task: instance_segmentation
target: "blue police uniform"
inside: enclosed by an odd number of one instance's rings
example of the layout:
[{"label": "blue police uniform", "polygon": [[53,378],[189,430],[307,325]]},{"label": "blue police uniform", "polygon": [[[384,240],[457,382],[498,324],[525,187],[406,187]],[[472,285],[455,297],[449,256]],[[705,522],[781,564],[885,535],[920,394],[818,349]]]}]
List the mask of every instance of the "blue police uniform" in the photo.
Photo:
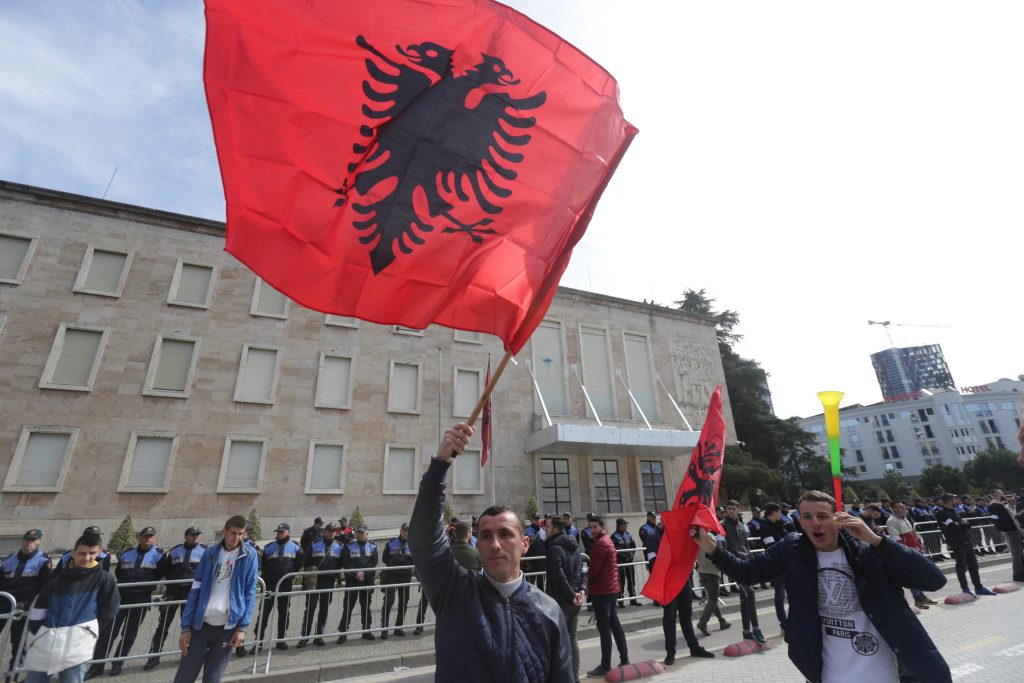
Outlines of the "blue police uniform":
[{"label": "blue police uniform", "polygon": [[[311,635],[314,617],[316,617],[316,637],[315,644],[320,645],[325,644],[319,637],[324,633],[329,606],[332,598],[331,590],[337,585],[339,574],[333,573],[315,575],[315,582],[303,583],[308,591],[310,585],[315,585],[315,589],[326,591],[321,593],[312,593],[307,595],[301,635],[305,638]],[[334,540],[322,537],[310,545],[309,553],[305,558],[305,569],[323,572],[341,569],[341,558],[343,546]],[[297,644],[300,648],[305,646],[307,640],[302,640]]]},{"label": "blue police uniform", "polygon": [[[57,566],[53,571],[54,575],[66,568],[71,562],[73,555],[72,551],[65,552],[59,561]],[[111,555],[104,550],[102,548],[96,560],[102,567],[104,572],[109,571],[111,560]]]},{"label": "blue police uniform", "polygon": [[[629,563],[633,561],[635,554],[636,542],[628,531],[617,531],[612,534],[612,540],[616,551],[631,550],[634,552],[616,552],[620,587],[619,599],[630,596],[634,605],[638,605],[635,583],[635,567]],[[625,601],[621,604],[625,607]]]},{"label": "blue police uniform", "polygon": [[[121,607],[115,620],[109,643],[113,643],[120,634],[121,641],[113,652],[113,657],[123,657],[129,654],[148,609],[143,607],[131,608],[132,605],[150,602],[156,585],[138,586],[123,586],[123,584],[158,581],[161,577],[161,569],[164,553],[155,547],[144,550],[137,547],[128,550],[119,557],[115,575],[118,581],[121,600]],[[112,675],[121,670],[123,662],[118,661],[111,664]]]},{"label": "blue police uniform", "polygon": [[[15,600],[16,605],[2,604],[0,609],[5,612],[13,608],[27,611],[51,575],[52,567],[49,557],[38,548],[31,553],[25,554],[21,551],[9,556],[0,563],[0,590],[9,593]],[[0,633],[7,625],[8,621],[13,623],[10,639],[12,646],[12,655],[11,664],[14,665],[25,616],[12,620],[0,619]]]},{"label": "blue police uniform", "polygon": [[[278,582],[287,574],[301,571],[303,564],[303,553],[299,544],[289,537],[281,540],[274,540],[263,548],[261,573],[268,591],[279,591],[276,603],[278,614],[278,638],[284,638],[287,627],[289,605],[288,596],[283,594],[292,592],[292,581],[284,580],[278,587]],[[257,638],[263,640],[274,602],[268,602],[264,605]],[[287,643],[278,643],[279,649],[287,649]]]},{"label": "blue police uniform", "polygon": [[[411,582],[413,563],[408,541],[402,541],[399,536],[390,540],[383,551],[383,561],[386,566],[397,568],[392,571],[382,572],[381,584],[402,584]],[[381,635],[382,639],[387,639],[391,612],[397,595],[398,603],[395,617],[396,635],[405,635],[402,629],[410,595],[410,586],[401,586],[394,588],[382,588],[385,596],[382,612],[382,625],[385,629]]]},{"label": "blue police uniform", "polygon": [[[339,642],[344,642],[353,609],[357,600],[360,606],[361,626],[363,630],[370,628],[372,623],[371,605],[372,601],[372,588],[376,573],[370,570],[378,564],[378,553],[376,545],[368,540],[361,542],[355,540],[345,546],[342,556],[342,565],[345,570],[346,587],[363,590],[346,591],[343,615],[339,624],[339,630],[342,634],[339,638]],[[362,638],[368,640],[375,640],[373,633],[363,633]],[[358,570],[365,574],[362,580],[356,579]]]},{"label": "blue police uniform", "polygon": [[[160,571],[161,577],[170,581],[187,580],[191,583],[172,584],[166,585],[165,602],[173,603],[161,606],[159,621],[151,643],[150,654],[154,654],[162,651],[170,627],[179,607],[178,601],[185,601],[188,597],[197,566],[206,550],[206,546],[199,544],[188,545],[183,543],[173,547],[165,556]],[[159,660],[151,657],[147,665],[150,669],[157,664]]]}]

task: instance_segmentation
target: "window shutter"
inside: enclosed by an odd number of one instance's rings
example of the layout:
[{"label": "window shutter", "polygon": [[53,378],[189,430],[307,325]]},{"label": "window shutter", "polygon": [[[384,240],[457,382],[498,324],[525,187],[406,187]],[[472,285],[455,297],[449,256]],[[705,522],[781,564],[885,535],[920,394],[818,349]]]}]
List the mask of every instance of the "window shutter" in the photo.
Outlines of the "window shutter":
[{"label": "window shutter", "polygon": [[228,467],[225,477],[223,488],[256,489],[258,485],[259,473],[261,463],[263,443],[258,442],[232,441],[230,446]]},{"label": "window shutter", "polygon": [[480,371],[464,370],[458,369],[456,373],[456,381],[454,395],[454,416],[466,416],[470,415],[481,394],[480,383]]},{"label": "window shutter", "polygon": [[258,280],[259,283],[256,289],[258,297],[256,308],[256,312],[263,315],[280,316],[285,315],[287,298],[263,280]]},{"label": "window shutter", "polygon": [[564,361],[561,338],[561,326],[557,323],[542,321],[532,336],[534,367],[534,373],[548,412],[552,415],[567,415],[567,403],[564,378]]},{"label": "window shutter", "polygon": [[128,255],[94,249],[89,270],[82,288],[98,292],[114,293],[118,292],[125,264]]},{"label": "window shutter", "polygon": [[329,489],[340,489],[343,459],[343,449],[342,445],[316,444],[313,450],[313,458],[310,487],[311,490]]},{"label": "window shutter", "polygon": [[264,349],[248,348],[245,364],[245,371],[241,395],[243,399],[271,400],[277,356],[277,351]]},{"label": "window shutter", "polygon": [[392,491],[406,491],[415,489],[415,474],[416,468],[414,448],[392,447],[388,449],[388,471],[386,489]]},{"label": "window shutter", "polygon": [[409,364],[395,363],[393,367],[392,378],[392,383],[389,394],[389,410],[404,411],[415,411],[419,408],[418,394],[419,384],[418,380],[419,366]]},{"label": "window shutter", "polygon": [[164,482],[170,458],[173,439],[164,437],[137,437],[128,483],[128,487],[151,488],[159,488],[164,486]]},{"label": "window shutter", "polygon": [[183,392],[187,391],[188,377],[195,349],[195,343],[190,341],[167,339],[162,339],[157,368],[153,384],[153,389],[165,391],[174,391]]},{"label": "window shutter", "polygon": [[60,479],[61,470],[70,440],[70,434],[36,432],[30,434],[22,461],[16,484],[22,486],[55,487]]},{"label": "window shutter", "polygon": [[13,280],[17,279],[31,244],[30,239],[8,235],[0,235],[0,278]]},{"label": "window shutter", "polygon": [[92,369],[96,359],[103,333],[96,331],[66,328],[59,358],[53,372],[52,383],[73,386],[87,386]]},{"label": "window shutter", "polygon": [[204,266],[189,264],[182,265],[177,291],[174,297],[175,301],[203,306],[207,304],[208,294],[213,272],[212,268]]},{"label": "window shutter", "polygon": [[351,358],[331,356],[325,356],[323,366],[317,387],[317,403],[321,405],[334,406],[347,406],[349,402],[349,393],[351,366]]},{"label": "window shutter", "polygon": [[583,380],[590,398],[599,417],[603,419],[613,419],[615,415],[612,381],[608,357],[607,336],[605,330],[585,327],[581,327],[581,353],[583,365]]},{"label": "window shutter", "polygon": [[350,316],[343,316],[330,314],[326,314],[325,324],[335,326],[352,327],[356,327],[358,324],[357,318]]},{"label": "window shutter", "polygon": [[[629,387],[648,420],[657,420],[657,414],[656,395],[654,389],[654,383],[651,375],[648,339],[639,335],[625,334],[625,354]],[[639,414],[634,417],[639,418]]]},{"label": "window shutter", "polygon": [[479,491],[482,487],[481,482],[480,451],[466,451],[455,460],[455,469],[456,489],[460,491]]}]

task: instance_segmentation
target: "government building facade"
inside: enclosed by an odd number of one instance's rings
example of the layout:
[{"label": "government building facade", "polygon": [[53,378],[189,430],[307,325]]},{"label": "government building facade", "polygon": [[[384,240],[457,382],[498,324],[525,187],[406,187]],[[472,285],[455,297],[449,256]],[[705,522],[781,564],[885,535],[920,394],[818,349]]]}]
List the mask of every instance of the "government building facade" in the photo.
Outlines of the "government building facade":
[{"label": "government building facade", "polygon": [[[129,513],[137,529],[152,524],[168,544],[194,523],[211,539],[229,515],[257,510],[266,529],[284,521],[301,530],[315,516],[335,519],[359,509],[373,532],[397,528],[410,514],[420,476],[446,427],[469,415],[483,389],[488,365],[496,365],[504,352],[499,339],[435,326],[420,331],[309,311],[288,300],[224,251],[223,223],[0,181],[0,550],[14,548],[25,529],[39,527],[47,548],[68,547],[86,525],[97,523],[109,535]],[[449,500],[456,515],[469,517],[496,501],[522,511],[533,495],[544,512],[603,513],[639,520],[645,510],[669,508],[703,421],[709,395],[724,379],[712,320],[664,307],[561,288],[544,322],[498,382],[493,399],[493,451],[483,467],[478,449],[459,457],[449,480]],[[736,440],[725,392],[728,441]]]}]

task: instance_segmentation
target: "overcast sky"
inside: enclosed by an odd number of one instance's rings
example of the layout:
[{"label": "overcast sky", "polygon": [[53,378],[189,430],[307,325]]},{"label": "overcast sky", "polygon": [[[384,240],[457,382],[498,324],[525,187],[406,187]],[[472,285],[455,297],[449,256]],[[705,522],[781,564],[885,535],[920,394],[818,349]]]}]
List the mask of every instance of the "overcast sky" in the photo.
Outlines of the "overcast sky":
[{"label": "overcast sky", "polygon": [[[969,386],[1024,373],[1022,291],[1024,151],[1023,2],[906,2],[892,3],[758,2],[630,2],[603,0],[514,0],[509,3],[579,46],[618,78],[626,117],[641,130],[607,192],[561,284],[621,297],[670,304],[687,288],[701,289],[742,315],[740,352],[761,362],[769,374],[777,412],[783,417],[821,412],[814,393],[825,388],[847,391],[846,404],[881,400],[868,355],[888,346],[884,331],[866,320],[944,327],[891,327],[896,345],[941,343],[958,386]],[[204,22],[201,1],[64,0],[61,4],[0,2],[0,178],[99,197],[118,166],[108,199],[222,220],[224,204],[202,85]]]}]

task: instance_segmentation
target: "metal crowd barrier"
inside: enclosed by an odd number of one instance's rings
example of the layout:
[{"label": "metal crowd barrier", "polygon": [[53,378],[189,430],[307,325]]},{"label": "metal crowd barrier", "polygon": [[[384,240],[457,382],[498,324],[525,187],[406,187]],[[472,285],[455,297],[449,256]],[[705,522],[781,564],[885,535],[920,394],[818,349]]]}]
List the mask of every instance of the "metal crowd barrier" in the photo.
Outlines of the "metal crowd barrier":
[{"label": "metal crowd barrier", "polygon": [[[962,518],[971,524],[969,532],[974,550],[990,552],[997,554],[1008,552],[1008,547],[1002,533],[997,530],[989,517]],[[952,553],[945,541],[940,525],[937,521],[928,520],[921,522],[911,522],[913,528],[920,538],[924,547],[923,553],[931,558],[942,557],[952,557]]]}]

